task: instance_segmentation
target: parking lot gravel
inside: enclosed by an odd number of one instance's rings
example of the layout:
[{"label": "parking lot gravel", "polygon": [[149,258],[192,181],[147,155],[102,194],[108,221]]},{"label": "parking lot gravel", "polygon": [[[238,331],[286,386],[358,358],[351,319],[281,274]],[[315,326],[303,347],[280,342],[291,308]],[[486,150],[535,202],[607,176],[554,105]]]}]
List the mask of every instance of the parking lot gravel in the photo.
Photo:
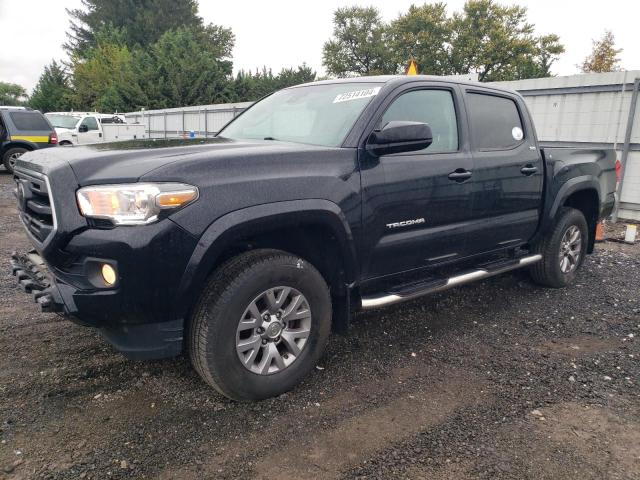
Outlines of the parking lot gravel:
[{"label": "parking lot gravel", "polygon": [[[201,382],[185,358],[142,363],[125,360],[94,331],[74,324],[54,314],[41,313],[32,300],[17,287],[9,267],[10,251],[30,248],[13,206],[11,175],[0,170],[0,480],[28,479],[227,478],[509,479],[638,479],[640,470],[640,246],[610,241],[598,244],[596,253],[588,258],[574,286],[559,291],[535,286],[522,270],[402,305],[356,315],[349,335],[333,335],[327,351],[314,373],[293,391],[272,400],[238,404],[225,399]],[[620,225],[609,229],[618,236]]]}]

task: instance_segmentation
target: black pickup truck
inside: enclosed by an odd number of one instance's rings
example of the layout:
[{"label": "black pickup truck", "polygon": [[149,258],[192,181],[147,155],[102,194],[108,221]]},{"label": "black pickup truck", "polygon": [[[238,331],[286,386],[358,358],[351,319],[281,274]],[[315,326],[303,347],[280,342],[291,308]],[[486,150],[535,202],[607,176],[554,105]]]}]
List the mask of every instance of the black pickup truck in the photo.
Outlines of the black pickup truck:
[{"label": "black pickup truck", "polygon": [[319,82],[285,89],[262,99],[231,122],[214,139],[141,141],[25,153],[14,165],[19,215],[36,250],[12,256],[13,269],[22,287],[33,295],[44,310],[64,313],[79,323],[98,328],[123,354],[136,359],[167,357],[186,352],[204,380],[230,399],[260,399],[280,394],[296,385],[317,364],[332,329],[345,330],[355,310],[382,307],[526,266],[537,284],[560,288],[572,282],[587,253],[593,252],[596,224],[613,210],[616,189],[615,154],[613,150],[541,148],[526,106],[519,94],[482,85],[421,76],[373,77]]}]

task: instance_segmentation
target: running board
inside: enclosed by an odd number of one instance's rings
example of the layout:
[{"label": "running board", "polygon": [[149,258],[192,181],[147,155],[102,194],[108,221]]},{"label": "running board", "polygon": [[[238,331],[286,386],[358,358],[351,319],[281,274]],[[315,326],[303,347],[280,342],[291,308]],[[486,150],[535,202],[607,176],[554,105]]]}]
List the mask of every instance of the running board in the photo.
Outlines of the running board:
[{"label": "running board", "polygon": [[468,283],[486,278],[530,265],[539,261],[542,259],[542,255],[536,254],[515,260],[507,265],[499,267],[495,269],[480,269],[472,270],[462,274],[451,277],[441,282],[437,282],[420,289],[405,293],[400,292],[368,297],[363,297],[361,302],[363,309],[371,309],[390,305],[414,299],[425,295],[442,291]]}]

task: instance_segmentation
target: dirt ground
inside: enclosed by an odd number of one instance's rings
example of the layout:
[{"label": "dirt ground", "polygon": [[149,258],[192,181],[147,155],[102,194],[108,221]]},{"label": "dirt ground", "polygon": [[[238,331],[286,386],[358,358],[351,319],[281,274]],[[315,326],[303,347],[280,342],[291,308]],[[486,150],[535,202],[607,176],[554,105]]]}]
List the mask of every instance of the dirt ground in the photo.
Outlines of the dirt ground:
[{"label": "dirt ground", "polygon": [[[640,247],[605,241],[587,260],[576,285],[564,290],[543,289],[532,284],[524,271],[509,274],[396,307],[357,315],[349,336],[333,336],[319,367],[301,386],[281,397],[257,403],[232,403],[202,384],[185,358],[145,363],[130,362],[119,355],[95,332],[39,310],[15,284],[8,265],[9,252],[29,246],[14,211],[11,176],[0,171],[0,479],[75,479],[142,478],[171,479],[281,478],[506,479],[640,479]],[[620,226],[613,226],[612,233],[619,236]]]}]

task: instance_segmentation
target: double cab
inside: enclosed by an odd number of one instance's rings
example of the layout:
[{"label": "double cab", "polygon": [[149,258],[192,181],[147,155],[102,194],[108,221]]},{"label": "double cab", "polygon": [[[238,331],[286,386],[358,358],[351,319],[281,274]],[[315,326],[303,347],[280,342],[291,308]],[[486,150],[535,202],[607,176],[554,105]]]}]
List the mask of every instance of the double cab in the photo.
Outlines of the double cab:
[{"label": "double cab", "polygon": [[13,269],[22,287],[32,293],[44,310],[61,312],[77,322],[99,329],[118,350],[135,359],[168,357],[186,353],[205,382],[232,399],[253,400],[279,395],[295,386],[317,364],[332,330],[346,330],[353,311],[384,307],[519,268],[528,268],[535,283],[556,288],[571,284],[594,245],[596,224],[613,210],[616,186],[614,150],[545,148],[540,145],[528,108],[519,93],[483,85],[425,76],[394,76],[329,80],[284,89],[262,99],[224,127],[216,138],[205,140],[147,140],[30,152],[16,161],[15,176],[19,213],[35,250],[13,255]]}]

